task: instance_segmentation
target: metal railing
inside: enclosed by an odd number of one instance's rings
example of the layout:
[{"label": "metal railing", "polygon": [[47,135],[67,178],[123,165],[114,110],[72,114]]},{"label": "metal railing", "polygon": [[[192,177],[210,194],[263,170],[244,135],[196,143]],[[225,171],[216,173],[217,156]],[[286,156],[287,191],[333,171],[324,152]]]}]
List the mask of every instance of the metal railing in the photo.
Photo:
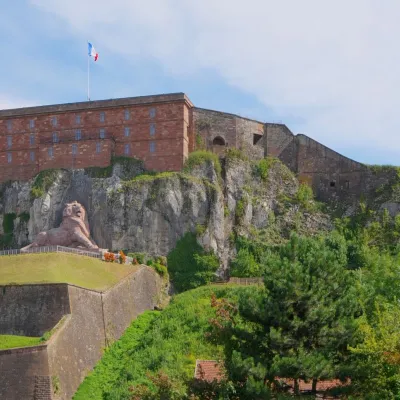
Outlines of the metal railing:
[{"label": "metal railing", "polygon": [[[42,247],[33,247],[23,252],[19,249],[13,249],[0,251],[0,256],[6,256],[23,254],[42,253],[67,253],[81,255],[95,258],[99,259],[104,260],[104,252],[95,252],[77,248],[72,248],[61,246],[46,246]],[[126,256],[125,264],[131,264],[134,258]],[[119,260],[119,253],[110,253],[114,254],[115,260]]]},{"label": "metal railing", "polygon": [[255,285],[259,286],[263,285],[263,278],[245,278],[231,277],[228,282],[228,283],[232,283],[242,285]]},{"label": "metal railing", "polygon": [[13,249],[0,251],[0,256],[4,256],[24,254],[41,253],[48,253],[52,252],[63,253],[71,253],[76,254],[83,255],[95,258],[102,258],[102,253],[93,252],[82,249],[63,247],[65,246],[45,246],[43,247],[33,247],[23,252],[19,249]]}]

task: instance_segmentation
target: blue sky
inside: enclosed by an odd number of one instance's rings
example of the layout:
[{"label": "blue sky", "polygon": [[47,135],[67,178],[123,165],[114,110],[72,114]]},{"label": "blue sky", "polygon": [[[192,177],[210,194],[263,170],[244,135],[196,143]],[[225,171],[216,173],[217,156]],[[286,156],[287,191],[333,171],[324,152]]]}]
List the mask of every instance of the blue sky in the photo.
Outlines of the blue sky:
[{"label": "blue sky", "polygon": [[323,2],[319,0],[246,0],[190,0],[112,0],[14,0],[0,11],[0,108],[80,101],[86,100],[87,72],[87,39],[93,43],[100,55],[98,63],[91,63],[91,99],[98,99],[184,91],[197,106],[230,112],[264,121],[285,123],[294,133],[304,133],[350,157],[366,163],[400,164],[399,116],[400,102],[400,54],[397,43],[400,31],[397,21],[400,5],[396,0],[387,0],[383,5],[374,0]]}]

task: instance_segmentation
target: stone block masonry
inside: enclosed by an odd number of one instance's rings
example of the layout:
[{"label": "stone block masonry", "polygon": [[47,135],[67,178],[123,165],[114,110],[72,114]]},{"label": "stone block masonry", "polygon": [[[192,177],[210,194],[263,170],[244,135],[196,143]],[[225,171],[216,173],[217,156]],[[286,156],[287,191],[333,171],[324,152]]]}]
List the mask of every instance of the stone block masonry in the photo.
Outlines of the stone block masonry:
[{"label": "stone block masonry", "polygon": [[[58,305],[60,313],[68,314],[45,345],[0,351],[0,399],[15,400],[27,399],[44,400],[70,400],[81,382],[101,357],[106,346],[119,338],[134,318],[145,310],[152,309],[157,305],[163,290],[163,281],[152,268],[141,266],[138,270],[105,292],[98,292],[66,284],[29,285],[23,290],[18,290],[18,286],[0,286],[0,293],[4,292],[13,293],[3,300],[3,307],[12,306],[21,299],[25,304],[23,308],[30,308],[26,300],[30,294],[33,309],[38,312],[37,317],[43,326],[53,324],[53,316],[45,311],[41,316],[37,304],[48,305],[42,309],[53,309],[54,316]],[[28,317],[33,310],[17,313],[18,318],[9,318],[9,326],[4,330],[13,331],[26,323],[26,333],[32,328]],[[53,300],[47,296],[53,285],[56,294],[62,286],[65,290],[62,299],[58,296]],[[29,286],[36,286],[36,292],[29,290]],[[44,323],[48,316],[49,324]]]},{"label": "stone block masonry", "polygon": [[35,107],[0,111],[0,166],[2,170],[0,182],[11,180],[28,180],[43,170],[53,168],[69,168],[74,169],[96,166],[103,167],[109,165],[112,155],[134,157],[143,160],[147,169],[157,171],[180,170],[189,152],[191,108],[192,104],[183,93],[165,95],[149,96]]},{"label": "stone block masonry", "polygon": [[330,200],[357,199],[367,186],[372,189],[387,181],[386,177],[371,176],[367,167],[343,156],[304,135],[295,135],[283,124],[266,123],[223,112],[194,107],[184,93],[169,94],[34,107],[0,111],[0,183],[10,180],[28,180],[41,171],[50,168],[62,168],[73,169],[109,165],[113,155],[135,157],[143,161],[146,169],[157,171],[180,171],[189,153],[197,149],[207,149],[222,156],[229,147],[239,149],[253,161],[268,156],[277,157],[299,176],[300,180],[311,185],[319,200]]}]

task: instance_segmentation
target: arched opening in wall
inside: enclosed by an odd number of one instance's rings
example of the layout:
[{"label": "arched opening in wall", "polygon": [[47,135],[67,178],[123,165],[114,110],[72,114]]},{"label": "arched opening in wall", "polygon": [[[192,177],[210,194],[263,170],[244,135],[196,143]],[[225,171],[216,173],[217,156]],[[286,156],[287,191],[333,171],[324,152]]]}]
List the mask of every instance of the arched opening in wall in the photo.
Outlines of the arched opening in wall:
[{"label": "arched opening in wall", "polygon": [[218,136],[213,139],[212,146],[213,152],[219,155],[221,155],[224,153],[226,144],[224,139],[222,137]]},{"label": "arched opening in wall", "polygon": [[336,187],[336,182],[335,181],[331,181],[330,184],[330,186],[331,188]]},{"label": "arched opening in wall", "polygon": [[218,136],[213,139],[213,146],[225,146],[225,141],[222,137]]}]

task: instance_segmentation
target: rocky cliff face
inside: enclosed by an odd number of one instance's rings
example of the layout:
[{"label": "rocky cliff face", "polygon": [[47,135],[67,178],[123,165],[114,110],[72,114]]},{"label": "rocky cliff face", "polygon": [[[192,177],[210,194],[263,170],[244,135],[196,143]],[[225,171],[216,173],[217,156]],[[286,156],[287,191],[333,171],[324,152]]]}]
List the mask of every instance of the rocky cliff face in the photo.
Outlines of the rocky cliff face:
[{"label": "rocky cliff face", "polygon": [[127,174],[119,164],[114,165],[109,177],[98,178],[90,171],[78,170],[72,171],[68,170],[52,171],[51,176],[47,176],[47,184],[40,192],[34,190],[43,177],[26,182],[12,182],[0,186],[0,234],[3,239],[3,247],[18,248],[32,241],[39,232],[60,225],[64,204],[75,199],[86,207],[94,241],[101,247],[116,250],[144,251],[154,255],[164,255],[174,248],[177,241],[187,231],[196,232],[199,241],[205,248],[214,250],[220,258],[222,267],[226,267],[228,259],[232,254],[231,237],[233,231],[248,235],[255,229],[264,231],[269,239],[276,240],[287,235],[293,227],[310,233],[329,228],[329,217],[314,209],[306,211],[296,199],[300,185],[287,168],[277,161],[271,162],[264,172],[255,164],[233,157],[226,159],[221,176],[211,161],[203,162],[185,173],[144,174],[140,169]]}]

